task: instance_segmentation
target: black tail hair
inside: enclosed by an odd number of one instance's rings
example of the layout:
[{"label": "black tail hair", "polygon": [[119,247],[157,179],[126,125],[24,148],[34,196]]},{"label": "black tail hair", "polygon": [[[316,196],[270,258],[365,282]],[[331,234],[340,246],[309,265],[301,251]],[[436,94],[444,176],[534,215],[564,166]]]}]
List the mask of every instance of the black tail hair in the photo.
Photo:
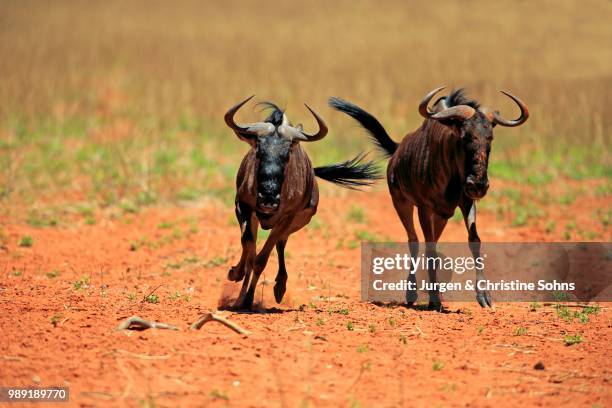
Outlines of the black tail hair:
[{"label": "black tail hair", "polygon": [[346,188],[352,189],[356,189],[374,184],[376,180],[381,179],[382,177],[374,161],[362,162],[366,155],[362,153],[353,158],[341,163],[318,167],[314,168],[315,175],[320,178]]},{"label": "black tail hair", "polygon": [[392,140],[380,122],[373,116],[359,107],[349,102],[337,97],[329,97],[329,105],[334,108],[354,118],[369,132],[370,136],[376,145],[389,157],[397,150],[398,144]]}]

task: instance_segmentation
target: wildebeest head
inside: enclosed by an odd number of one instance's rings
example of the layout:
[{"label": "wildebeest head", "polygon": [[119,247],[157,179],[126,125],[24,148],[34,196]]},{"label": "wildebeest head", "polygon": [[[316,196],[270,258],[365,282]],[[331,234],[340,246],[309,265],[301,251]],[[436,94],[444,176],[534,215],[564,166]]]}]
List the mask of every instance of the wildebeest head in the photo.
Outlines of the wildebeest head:
[{"label": "wildebeest head", "polygon": [[515,120],[507,120],[501,117],[498,111],[494,111],[481,107],[477,101],[467,98],[462,89],[454,90],[447,96],[438,100],[433,107],[433,111],[429,112],[428,105],[435,94],[445,87],[439,87],[427,94],[419,105],[419,112],[425,118],[435,120],[454,129],[460,138],[464,151],[465,158],[463,171],[464,191],[469,198],[476,199],[482,198],[486,194],[489,185],[487,173],[488,163],[493,137],[493,128],[497,125],[512,127],[521,125],[528,119],[529,113],[526,105],[515,96],[505,91],[500,91],[511,98],[519,107],[521,111],[520,117]]},{"label": "wildebeest head", "polygon": [[311,112],[318,124],[319,130],[315,135],[304,132],[301,123],[294,127],[290,123],[285,113],[275,104],[267,102],[263,103],[264,107],[271,108],[272,112],[265,121],[249,124],[239,124],[234,121],[234,115],[252,96],[232,107],[225,115],[225,122],[236,134],[242,140],[247,142],[255,149],[256,157],[255,171],[256,177],[256,195],[257,211],[264,214],[271,214],[277,211],[281,203],[281,193],[283,184],[285,180],[285,169],[293,149],[300,141],[309,142],[320,140],[326,135],[328,130],[323,120],[305,103],[306,108]]}]

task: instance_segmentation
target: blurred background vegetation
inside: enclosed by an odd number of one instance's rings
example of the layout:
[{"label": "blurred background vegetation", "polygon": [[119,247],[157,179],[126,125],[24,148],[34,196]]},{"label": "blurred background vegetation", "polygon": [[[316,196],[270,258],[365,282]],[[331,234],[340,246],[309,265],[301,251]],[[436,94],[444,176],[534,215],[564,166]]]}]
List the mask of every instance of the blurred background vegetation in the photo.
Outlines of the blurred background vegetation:
[{"label": "blurred background vegetation", "polygon": [[[513,118],[518,114],[515,105],[496,90],[506,89],[522,98],[530,107],[531,119],[519,129],[497,128],[490,168],[491,178],[517,183],[519,200],[526,201],[519,185],[530,184],[536,192],[555,181],[599,179],[598,194],[610,195],[610,144],[612,65],[612,3],[608,1],[510,1],[454,1],[422,2],[353,0],[264,2],[249,0],[180,1],[56,1],[4,0],[0,5],[0,195],[5,216],[12,204],[44,213],[43,209],[77,204],[85,213],[107,206],[135,212],[142,206],[217,197],[227,203],[232,201],[235,171],[248,146],[240,141],[223,125],[222,114],[233,104],[254,92],[259,100],[271,100],[287,108],[289,118],[311,130],[315,124],[301,103],[307,100],[327,121],[332,131],[325,140],[306,146],[316,166],[348,158],[360,151],[372,149],[362,131],[349,118],[326,107],[331,94],[351,100],[379,117],[396,140],[422,123],[416,107],[423,95],[435,86],[466,87],[471,96]],[[262,118],[263,114],[249,107],[240,114],[242,122]],[[29,220],[42,224],[54,221],[35,214]]]}]

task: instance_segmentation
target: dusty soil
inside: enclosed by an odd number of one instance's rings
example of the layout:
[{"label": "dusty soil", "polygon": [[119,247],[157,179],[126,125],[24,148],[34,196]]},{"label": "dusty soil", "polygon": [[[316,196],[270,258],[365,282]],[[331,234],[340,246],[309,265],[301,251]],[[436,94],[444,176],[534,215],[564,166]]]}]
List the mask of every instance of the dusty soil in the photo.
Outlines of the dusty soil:
[{"label": "dusty soil", "polygon": [[[405,236],[385,191],[365,195],[347,194],[322,196],[317,223],[291,237],[287,247],[288,291],[283,304],[275,305],[271,286],[278,266],[273,255],[256,298],[262,304],[260,313],[223,312],[225,316],[253,333],[247,338],[213,322],[196,331],[186,330],[200,314],[216,309],[221,295],[236,289],[225,281],[228,268],[237,261],[240,252],[239,231],[230,208],[216,201],[200,201],[196,205],[153,208],[126,215],[96,214],[97,224],[88,226],[81,217],[51,228],[33,228],[15,218],[2,220],[6,243],[0,252],[0,386],[70,386],[70,405],[87,406],[433,406],[607,406],[611,395],[611,314],[608,303],[586,323],[562,321],[550,305],[532,311],[529,304],[497,304],[493,310],[482,310],[476,303],[448,304],[449,313],[373,305],[359,301],[359,248],[349,244],[356,230],[366,230],[388,239],[403,240]],[[536,221],[520,228],[511,228],[508,221],[485,212],[477,218],[483,241],[525,241],[560,240],[559,236],[545,233]],[[548,217],[562,221],[568,213],[588,214],[579,222],[609,241],[611,235],[588,216],[594,208],[610,208],[607,200],[579,200]],[[113,332],[119,321],[133,315],[177,325],[181,331]],[[366,211],[365,221],[347,224],[344,214],[349,200],[356,200]],[[466,235],[461,223],[450,222],[443,240],[464,241]],[[585,342],[566,347],[564,334],[581,333]],[[34,237],[31,248],[17,245],[24,234]],[[516,336],[517,328],[527,328],[527,332]],[[544,370],[533,369],[541,361]]]}]

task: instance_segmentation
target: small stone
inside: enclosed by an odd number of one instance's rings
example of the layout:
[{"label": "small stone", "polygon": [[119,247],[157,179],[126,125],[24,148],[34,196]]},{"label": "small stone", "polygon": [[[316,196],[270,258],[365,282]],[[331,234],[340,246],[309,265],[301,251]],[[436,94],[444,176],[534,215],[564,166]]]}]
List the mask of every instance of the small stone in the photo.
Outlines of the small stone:
[{"label": "small stone", "polygon": [[41,382],[41,378],[37,375],[35,375],[32,377],[32,381],[37,384]]},{"label": "small stone", "polygon": [[545,368],[544,364],[540,361],[538,362],[534,365],[534,369],[537,370],[544,370]]}]

